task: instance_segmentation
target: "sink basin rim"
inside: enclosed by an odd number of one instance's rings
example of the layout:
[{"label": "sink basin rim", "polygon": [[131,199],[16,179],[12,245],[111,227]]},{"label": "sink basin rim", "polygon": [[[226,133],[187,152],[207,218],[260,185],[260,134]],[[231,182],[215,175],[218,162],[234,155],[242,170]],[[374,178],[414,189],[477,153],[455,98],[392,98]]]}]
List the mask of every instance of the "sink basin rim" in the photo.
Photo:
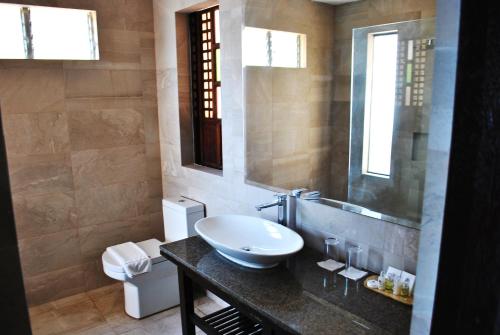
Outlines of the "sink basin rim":
[{"label": "sink basin rim", "polygon": [[[301,236],[292,230],[275,222],[261,218],[243,215],[221,215],[204,218],[199,220],[195,223],[195,229],[200,236],[207,242],[215,248],[218,253],[232,261],[244,266],[254,268],[268,268],[276,266],[283,260],[301,250],[304,246],[304,242]],[[217,223],[216,219],[221,219],[220,223],[223,227],[230,220],[234,221],[246,228],[251,227],[252,221],[255,220],[257,229],[259,224],[274,228],[277,232],[286,237],[291,237],[294,244],[291,248],[288,244],[285,248],[280,249],[279,246],[265,250],[260,247],[250,247],[250,250],[246,250],[241,247],[235,247],[213,238],[207,230],[208,223],[212,221]],[[272,233],[268,232],[267,238],[272,237]],[[227,238],[226,235],[220,238]]]}]

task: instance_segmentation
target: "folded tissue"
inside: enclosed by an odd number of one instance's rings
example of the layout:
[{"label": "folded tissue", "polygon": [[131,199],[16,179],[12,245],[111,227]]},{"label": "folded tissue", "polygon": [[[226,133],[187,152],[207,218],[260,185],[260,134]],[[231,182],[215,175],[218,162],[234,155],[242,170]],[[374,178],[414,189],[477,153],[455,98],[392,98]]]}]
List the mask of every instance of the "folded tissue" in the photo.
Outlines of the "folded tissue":
[{"label": "folded tissue", "polygon": [[332,259],[328,259],[328,260],[316,263],[319,265],[319,266],[329,271],[335,271],[343,267],[344,267],[345,264],[340,262],[338,262]]},{"label": "folded tissue", "polygon": [[339,274],[349,279],[356,281],[366,276],[368,273],[364,271],[357,269],[353,267],[348,268],[350,269],[346,269],[340,272]]}]

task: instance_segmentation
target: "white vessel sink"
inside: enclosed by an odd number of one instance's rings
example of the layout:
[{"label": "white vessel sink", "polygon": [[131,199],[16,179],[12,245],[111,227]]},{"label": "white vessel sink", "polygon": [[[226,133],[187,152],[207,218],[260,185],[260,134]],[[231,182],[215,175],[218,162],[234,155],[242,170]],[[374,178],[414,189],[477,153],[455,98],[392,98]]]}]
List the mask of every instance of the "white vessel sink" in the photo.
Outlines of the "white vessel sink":
[{"label": "white vessel sink", "polygon": [[254,217],[239,215],[223,215],[221,216],[207,217],[196,222],[195,229],[202,238],[212,246],[223,256],[234,262],[247,267],[256,268],[270,268],[277,265],[289,256],[301,250],[303,246],[303,239],[296,233],[288,228],[268,220]]}]

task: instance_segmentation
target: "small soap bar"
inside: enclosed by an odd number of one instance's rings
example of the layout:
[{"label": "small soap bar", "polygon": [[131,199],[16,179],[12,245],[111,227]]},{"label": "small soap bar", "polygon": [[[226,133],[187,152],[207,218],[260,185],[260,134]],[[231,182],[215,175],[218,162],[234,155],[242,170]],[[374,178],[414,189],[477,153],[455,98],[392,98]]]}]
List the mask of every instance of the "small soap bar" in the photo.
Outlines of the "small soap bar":
[{"label": "small soap bar", "polygon": [[378,280],[371,279],[366,282],[366,285],[370,288],[374,289],[378,289],[379,288],[379,284]]}]

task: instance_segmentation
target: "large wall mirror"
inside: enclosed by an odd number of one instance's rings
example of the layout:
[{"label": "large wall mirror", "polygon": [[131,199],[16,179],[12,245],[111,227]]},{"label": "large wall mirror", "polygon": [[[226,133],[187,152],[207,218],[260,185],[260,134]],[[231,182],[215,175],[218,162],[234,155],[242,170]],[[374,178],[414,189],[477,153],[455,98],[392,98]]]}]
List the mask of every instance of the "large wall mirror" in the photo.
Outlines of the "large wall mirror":
[{"label": "large wall mirror", "polygon": [[308,0],[262,1],[248,0],[244,19],[246,25],[243,36],[246,112],[246,182],[269,188],[289,190],[299,188],[320,192],[321,198],[312,200],[373,217],[417,228],[421,220],[431,99],[435,39],[434,34],[435,1],[416,1],[397,0],[382,2],[373,0],[345,1],[314,1]]}]

